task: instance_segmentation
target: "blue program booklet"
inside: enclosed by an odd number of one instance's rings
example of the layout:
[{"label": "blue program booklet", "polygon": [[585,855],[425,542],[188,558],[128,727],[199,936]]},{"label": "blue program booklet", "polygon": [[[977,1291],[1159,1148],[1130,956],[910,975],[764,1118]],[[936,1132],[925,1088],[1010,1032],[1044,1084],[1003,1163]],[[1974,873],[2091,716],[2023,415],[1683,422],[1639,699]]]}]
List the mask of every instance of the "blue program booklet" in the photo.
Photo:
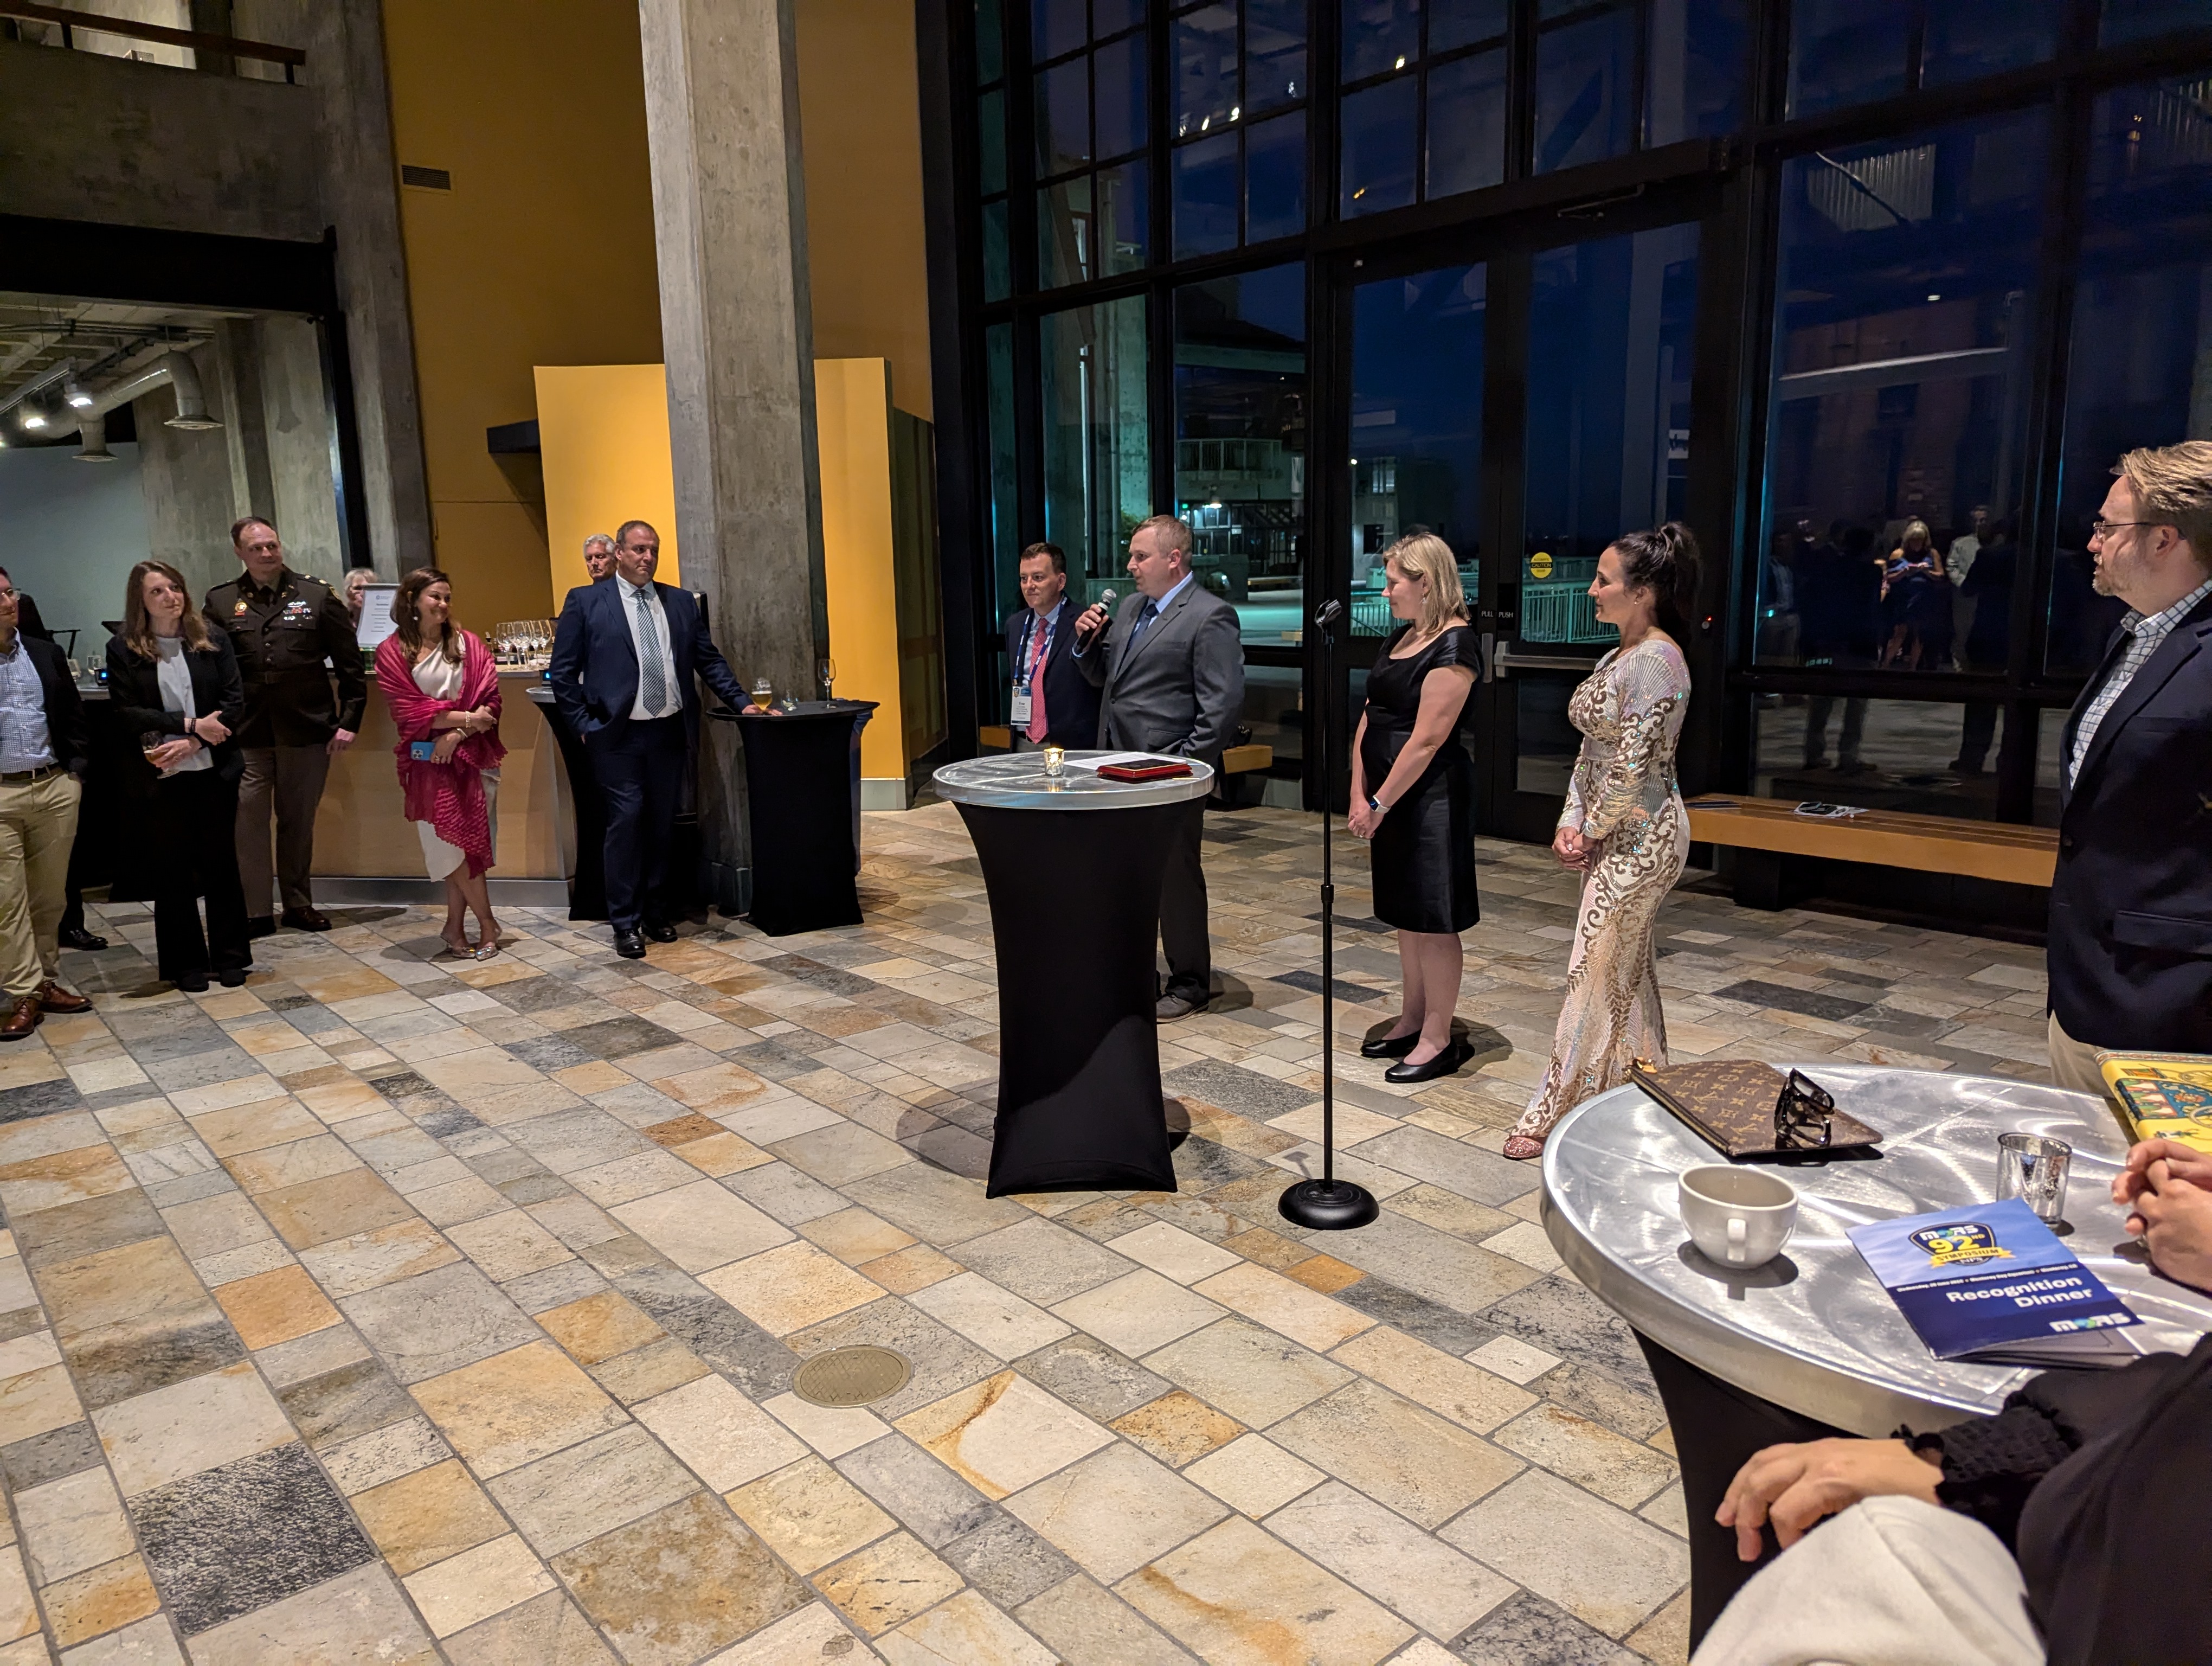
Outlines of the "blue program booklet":
[{"label": "blue program booklet", "polygon": [[1936,1358],[2000,1365],[2093,1366],[2124,1363],[2139,1354],[2121,1329],[2141,1322],[2022,1201],[2014,1199],[1897,1219],[1850,1228],[1846,1234]]}]

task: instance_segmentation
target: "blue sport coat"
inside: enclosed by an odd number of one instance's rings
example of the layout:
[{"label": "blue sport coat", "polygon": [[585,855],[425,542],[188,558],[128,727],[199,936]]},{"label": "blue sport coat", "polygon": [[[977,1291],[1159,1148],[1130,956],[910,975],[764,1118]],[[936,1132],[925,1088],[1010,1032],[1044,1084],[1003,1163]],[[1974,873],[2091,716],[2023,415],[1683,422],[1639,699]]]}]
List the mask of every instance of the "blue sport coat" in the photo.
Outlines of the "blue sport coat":
[{"label": "blue sport coat", "polygon": [[[638,693],[639,667],[619,581],[610,581],[573,588],[568,594],[556,629],[549,672],[556,701],[574,733],[584,739],[603,732],[617,739],[627,727]],[[706,622],[691,593],[667,585],[653,585],[665,616],[687,734],[696,735],[701,704],[695,679],[701,679],[733,709],[741,708],[750,698],[711,638]]]},{"label": "blue sport coat", "polygon": [[[2096,1048],[2212,1053],[2212,597],[2207,597],[2166,636],[2100,721],[2075,780],[2061,792],[2059,850],[2051,895],[2047,956],[2051,1007],[2069,1037]],[[2128,639],[2116,630],[2097,675],[2087,684],[2063,730],[2061,780],[2081,719]]]}]

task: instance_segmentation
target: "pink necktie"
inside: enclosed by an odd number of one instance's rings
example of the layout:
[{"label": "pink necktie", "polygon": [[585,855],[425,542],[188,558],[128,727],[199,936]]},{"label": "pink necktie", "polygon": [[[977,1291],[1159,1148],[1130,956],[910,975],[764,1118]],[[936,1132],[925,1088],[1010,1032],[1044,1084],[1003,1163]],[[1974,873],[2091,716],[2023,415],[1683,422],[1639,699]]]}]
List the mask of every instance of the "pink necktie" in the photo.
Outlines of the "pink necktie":
[{"label": "pink necktie", "polygon": [[1042,664],[1048,645],[1048,631],[1032,626],[1034,645],[1029,679],[1032,693],[1032,715],[1027,735],[1033,743],[1042,744],[1048,732],[1045,703],[1044,681],[1041,674]]}]

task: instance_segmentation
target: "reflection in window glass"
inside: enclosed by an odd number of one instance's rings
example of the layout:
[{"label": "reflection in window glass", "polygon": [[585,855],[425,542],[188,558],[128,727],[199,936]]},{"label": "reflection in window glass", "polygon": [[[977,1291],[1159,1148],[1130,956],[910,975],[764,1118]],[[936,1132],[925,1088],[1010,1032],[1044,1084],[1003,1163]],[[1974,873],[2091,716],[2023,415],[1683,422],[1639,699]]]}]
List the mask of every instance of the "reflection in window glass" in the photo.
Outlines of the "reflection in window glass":
[{"label": "reflection in window glass", "polygon": [[1181,147],[1172,153],[1174,253],[1176,258],[1222,252],[1237,246],[1238,234],[1237,135],[1232,131]]},{"label": "reflection in window glass", "polygon": [[1018,600],[1018,555],[1023,543],[1018,501],[1012,325],[997,323],[984,330],[988,439],[989,509],[997,615],[1001,617]]},{"label": "reflection in window glass", "polygon": [[2107,46],[2205,26],[2202,0],[2102,0],[2100,9],[2100,43]]},{"label": "reflection in window glass", "polygon": [[1909,0],[1793,0],[1788,116],[1796,118],[1895,95],[1907,90],[1908,53],[1913,9]]},{"label": "reflection in window glass", "polygon": [[979,180],[981,195],[992,196],[1006,190],[1006,160],[1003,90],[994,90],[984,94],[979,101]]},{"label": "reflection in window glass", "polygon": [[1430,0],[1426,48],[1431,56],[1468,45],[1504,36],[1506,28],[1509,9],[1507,0]]},{"label": "reflection in window glass", "polygon": [[1096,225],[1094,233],[1102,276],[1139,271],[1147,263],[1149,231],[1148,204],[1148,169],[1142,160],[1101,170],[1096,177]]},{"label": "reflection in window glass", "polygon": [[1679,225],[1541,251],[1534,257],[1526,422],[1525,542],[1519,574],[1519,636],[1529,642],[1609,642],[1614,633],[1598,623],[1586,593],[1599,555],[1617,535],[1680,517],[1688,463],[1690,398],[1698,275],[1697,226]]},{"label": "reflection in window glass", "polygon": [[2071,0],[2007,0],[1996,6],[1985,0],[1928,0],[1923,52],[1922,85],[1927,87],[1953,83],[2045,61],[2057,50]]},{"label": "reflection in window glass", "polygon": [[1516,671],[1511,679],[1516,714],[1516,790],[1564,799],[1583,739],[1567,714],[1568,702],[1583,678],[1576,673]]},{"label": "reflection in window glass", "polygon": [[1087,33],[1085,0],[1031,0],[1031,60],[1036,63],[1056,58],[1085,44]]},{"label": "reflection in window glass", "polygon": [[1348,83],[1395,69],[1402,69],[1417,59],[1419,52],[1420,0],[1342,0],[1342,79]]},{"label": "reflection in window glass", "polygon": [[1541,173],[1624,154],[1631,149],[1637,19],[1633,8],[1619,7],[1584,21],[1541,33],[1538,41],[1536,80],[1535,172]]},{"label": "reflection in window glass", "polygon": [[1427,106],[1425,196],[1431,199],[1500,183],[1504,177],[1506,111],[1506,52],[1501,50],[1472,54],[1435,67],[1426,76]]},{"label": "reflection in window glass", "polygon": [[2047,151],[2046,113],[2039,109],[1796,158],[1784,167],[1776,332],[1759,579],[1759,662],[1943,671],[2009,658],[2009,607],[1983,606],[1982,592],[2009,576],[2001,563],[1966,593],[1981,546],[2015,539],[2026,478],[2030,362]]},{"label": "reflection in window glass", "polygon": [[1234,0],[1212,0],[1175,20],[1171,44],[1176,83],[1176,133],[1179,138],[1208,131],[1228,120],[1239,102],[1237,83],[1237,9]]},{"label": "reflection in window glass", "polygon": [[1000,0],[975,0],[975,20],[977,82],[981,84],[997,81],[1004,71],[1003,41]]},{"label": "reflection in window glass", "polygon": [[1146,15],[1144,0],[1092,0],[1092,39],[1101,40],[1140,23]]},{"label": "reflection in window glass", "polygon": [[1682,0],[1653,7],[1648,45],[1644,144],[1652,149],[1687,139],[1735,132],[1744,125],[1744,97],[1749,39],[1749,0]]},{"label": "reflection in window glass", "polygon": [[[1304,599],[1306,379],[1304,272],[1302,265],[1291,264],[1179,289],[1175,297],[1176,512],[1194,528],[1198,581],[1236,606],[1247,648],[1285,648],[1299,642]],[[1279,763],[1303,756],[1303,742],[1280,687],[1249,690],[1244,718],[1258,739],[1276,747]]]},{"label": "reflection in window glass", "polygon": [[1382,593],[1382,554],[1401,534],[1418,525],[1435,532],[1453,547],[1466,593],[1475,594],[1480,556],[1480,468],[1486,314],[1486,268],[1478,263],[1364,283],[1353,290],[1352,379],[1352,614],[1354,635],[1385,636],[1393,627]]},{"label": "reflection in window glass", "polygon": [[1984,820],[1997,820],[1997,776],[1992,748],[1983,768],[1971,772],[1959,768],[1970,729],[1980,733],[1984,749],[1989,740],[1980,725],[2002,729],[2006,721],[1996,708],[1959,702],[1811,696],[1796,704],[1795,696],[1767,696],[1754,710],[1752,793],[1785,800],[1838,802],[1865,808]]},{"label": "reflection in window glass", "polygon": [[2212,83],[2194,78],[2148,83],[2108,93],[2094,106],[2088,190],[2069,362],[2061,506],[2051,596],[2047,670],[2084,675],[2094,669],[2123,605],[2094,594],[2087,528],[2111,484],[2110,468],[2126,449],[2212,437]]},{"label": "reflection in window glass", "polygon": [[1132,35],[1103,47],[1093,55],[1096,79],[1096,136],[1097,154],[1102,157],[1117,157],[1144,148],[1146,143],[1147,99],[1146,87],[1145,43],[1142,35]]},{"label": "reflection in window glass", "polygon": [[1091,156],[1089,71],[1086,59],[1079,58],[1041,73],[1035,77],[1036,100],[1034,109],[1037,171],[1040,176],[1054,175],[1083,165]]},{"label": "reflection in window glass", "polygon": [[1011,292],[1011,252],[1007,203],[1003,199],[981,205],[983,298],[989,302],[1006,299]]},{"label": "reflection in window glass", "polygon": [[1342,155],[1340,212],[1345,218],[1401,206],[1414,201],[1418,79],[1409,75],[1345,97],[1340,105]]},{"label": "reflection in window glass", "polygon": [[2071,711],[2066,708],[2045,708],[2039,712],[2035,778],[2032,824],[2039,826],[2057,826],[2061,787],[2060,769],[2065,733]]},{"label": "reflection in window glass", "polygon": [[1050,289],[1095,277],[1091,179],[1086,174],[1043,188],[1038,193],[1038,287]]},{"label": "reflection in window glass", "polygon": [[1244,111],[1248,117],[1304,97],[1306,91],[1306,0],[1247,0],[1245,9],[1245,43]]},{"label": "reflection in window glass", "polygon": [[1246,240],[1254,244],[1304,230],[1306,218],[1305,176],[1305,116],[1301,111],[1252,126],[1246,132]]},{"label": "reflection in window glass", "polygon": [[1104,583],[1122,574],[1127,538],[1151,511],[1145,298],[1134,297],[1048,314],[1039,321],[1045,514],[1043,537],[1060,545],[1068,556],[1072,593],[1086,603]]}]

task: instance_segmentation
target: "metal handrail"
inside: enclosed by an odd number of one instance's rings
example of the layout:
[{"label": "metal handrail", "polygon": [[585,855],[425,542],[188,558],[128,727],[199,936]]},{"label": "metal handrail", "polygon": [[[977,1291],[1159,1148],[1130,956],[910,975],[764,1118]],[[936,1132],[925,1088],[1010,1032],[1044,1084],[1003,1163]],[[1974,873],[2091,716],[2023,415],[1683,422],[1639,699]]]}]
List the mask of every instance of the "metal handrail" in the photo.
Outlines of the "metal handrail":
[{"label": "metal handrail", "polygon": [[288,84],[295,82],[295,70],[307,61],[304,50],[185,30],[30,3],[27,0],[0,0],[0,17],[59,24],[64,48],[74,47],[73,31],[79,28],[214,53],[282,64]]}]

